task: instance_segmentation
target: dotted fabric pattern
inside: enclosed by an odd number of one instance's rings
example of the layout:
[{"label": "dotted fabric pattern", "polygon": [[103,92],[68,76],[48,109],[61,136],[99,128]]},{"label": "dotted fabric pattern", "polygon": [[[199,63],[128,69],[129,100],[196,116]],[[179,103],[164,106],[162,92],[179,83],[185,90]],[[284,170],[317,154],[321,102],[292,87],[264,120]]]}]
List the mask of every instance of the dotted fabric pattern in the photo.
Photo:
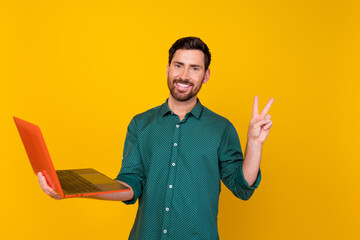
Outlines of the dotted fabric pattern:
[{"label": "dotted fabric pattern", "polygon": [[219,239],[217,224],[218,206],[220,190],[220,178],[236,197],[246,200],[249,199],[260,182],[261,176],[260,170],[255,185],[249,187],[243,176],[242,170],[243,156],[238,136],[234,127],[228,120],[218,115],[201,105],[200,100],[181,122],[179,117],[171,112],[166,101],[163,105],[156,107],[134,117],[129,125],[124,148],[124,153],[121,171],[116,179],[127,183],[134,189],[134,198],[125,204],[132,204],[139,200],[139,206],[137,214],[129,239],[180,239]]}]

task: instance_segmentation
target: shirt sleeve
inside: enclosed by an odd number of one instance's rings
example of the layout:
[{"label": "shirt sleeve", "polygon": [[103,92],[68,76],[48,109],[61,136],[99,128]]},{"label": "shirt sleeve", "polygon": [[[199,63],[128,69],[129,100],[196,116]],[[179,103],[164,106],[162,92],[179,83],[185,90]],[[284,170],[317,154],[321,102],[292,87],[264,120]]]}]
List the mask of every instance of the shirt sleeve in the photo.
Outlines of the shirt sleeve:
[{"label": "shirt sleeve", "polygon": [[122,201],[126,204],[134,204],[141,195],[145,181],[144,171],[141,157],[138,144],[136,123],[134,117],[129,125],[125,141],[123,154],[122,165],[121,169],[116,179],[117,180],[122,181],[130,185],[134,192],[134,196],[132,200],[126,201]]},{"label": "shirt sleeve", "polygon": [[220,175],[221,179],[227,188],[232,191],[233,194],[239,198],[244,200],[248,200],[252,195],[254,191],[258,186],[260,182],[261,178],[261,171],[259,170],[257,178],[255,183],[250,187],[244,177],[242,169],[243,159],[243,155],[240,144],[239,138],[235,129],[231,122],[227,127],[223,135],[221,143],[219,150],[219,159]]}]

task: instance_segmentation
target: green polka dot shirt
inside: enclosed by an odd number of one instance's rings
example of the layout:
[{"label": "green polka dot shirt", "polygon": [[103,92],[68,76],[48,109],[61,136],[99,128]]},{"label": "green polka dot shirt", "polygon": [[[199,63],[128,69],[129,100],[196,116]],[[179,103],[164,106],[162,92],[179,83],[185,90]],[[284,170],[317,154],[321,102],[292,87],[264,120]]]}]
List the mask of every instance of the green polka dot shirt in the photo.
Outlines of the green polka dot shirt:
[{"label": "green polka dot shirt", "polygon": [[196,106],[180,122],[178,116],[171,112],[166,101],[162,105],[135,116],[129,125],[124,147],[122,167],[116,179],[125,182],[131,186],[134,192],[134,198],[125,204],[133,204],[138,200],[139,205],[136,217],[129,239],[153,240],[151,239],[177,239],[181,240],[194,239],[219,239],[217,224],[218,206],[221,185],[220,180],[231,190],[234,195],[244,200],[249,199],[260,182],[261,174],[259,170],[257,181],[250,187],[244,178],[242,170],[243,156],[238,136],[234,127],[228,120],[216,114],[205,107],[198,101]]}]

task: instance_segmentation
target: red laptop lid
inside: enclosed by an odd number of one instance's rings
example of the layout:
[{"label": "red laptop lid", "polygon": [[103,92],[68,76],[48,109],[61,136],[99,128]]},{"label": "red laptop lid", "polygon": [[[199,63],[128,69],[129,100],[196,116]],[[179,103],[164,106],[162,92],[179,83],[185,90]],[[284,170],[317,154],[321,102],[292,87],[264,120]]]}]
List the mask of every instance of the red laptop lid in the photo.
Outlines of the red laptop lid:
[{"label": "red laptop lid", "polygon": [[63,192],[54,167],[44,139],[40,129],[38,126],[28,122],[15,117],[13,117],[21,138],[26,151],[34,172],[37,175],[38,172],[42,172],[46,178],[50,187],[56,191],[59,195],[64,196]]}]

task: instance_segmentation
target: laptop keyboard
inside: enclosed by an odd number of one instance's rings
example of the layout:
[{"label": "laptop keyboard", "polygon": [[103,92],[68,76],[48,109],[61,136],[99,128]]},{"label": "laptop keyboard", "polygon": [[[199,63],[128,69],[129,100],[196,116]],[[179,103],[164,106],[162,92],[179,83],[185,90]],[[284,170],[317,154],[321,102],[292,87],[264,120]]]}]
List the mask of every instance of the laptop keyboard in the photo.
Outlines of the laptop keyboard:
[{"label": "laptop keyboard", "polygon": [[91,183],[77,174],[72,172],[71,170],[61,170],[55,172],[57,173],[62,189],[66,191],[70,194],[79,193],[81,193],[98,192],[102,190],[95,185]]}]

